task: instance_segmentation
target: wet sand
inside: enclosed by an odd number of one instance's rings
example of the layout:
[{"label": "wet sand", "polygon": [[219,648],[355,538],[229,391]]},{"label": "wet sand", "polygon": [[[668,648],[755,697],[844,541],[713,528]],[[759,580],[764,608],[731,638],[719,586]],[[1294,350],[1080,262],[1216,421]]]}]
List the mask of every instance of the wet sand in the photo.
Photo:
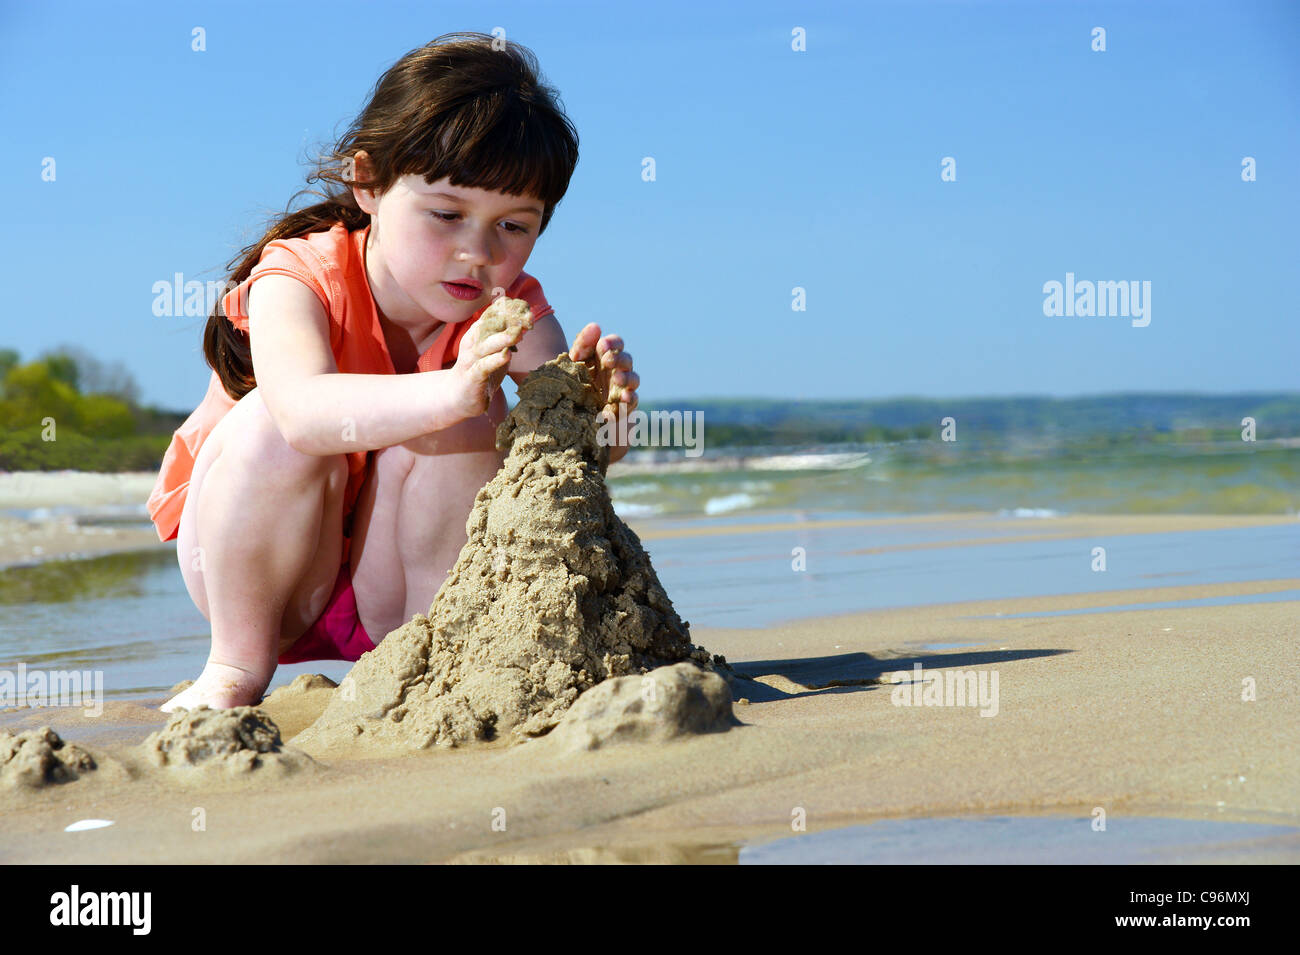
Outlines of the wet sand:
[{"label": "wet sand", "polygon": [[[180,772],[148,769],[127,748],[164,724],[166,716],[138,702],[108,701],[98,720],[68,708],[0,712],[0,727],[15,730],[46,725],[105,759],[105,771],[37,791],[0,789],[0,856],[7,862],[470,862],[533,861],[736,862],[739,848],[793,835],[799,818],[814,832],[887,818],[968,814],[1089,816],[1103,808],[1111,820],[1143,816],[1300,825],[1300,695],[1296,695],[1295,601],[1007,619],[1010,614],[1295,589],[1300,581],[1286,580],[1082,594],[873,611],[752,630],[692,628],[695,639],[729,659],[750,681],[734,712],[744,726],[661,745],[559,755],[546,737],[515,746],[493,744],[380,758],[318,758],[319,769],[294,777],[187,783]],[[910,696],[915,665],[998,674],[997,716],[981,717],[978,707],[896,705]],[[1299,861],[1300,835],[1256,839],[1248,848],[1192,847],[1187,861]],[[331,690],[285,688],[262,703],[289,738],[319,714]],[[114,821],[111,827],[68,833],[64,827],[87,817]],[[1255,683],[1255,700],[1241,699],[1247,678]],[[879,682],[902,670],[903,683]]]},{"label": "wet sand", "polygon": [[133,527],[80,525],[71,519],[30,521],[0,517],[0,568],[33,564],[54,559],[72,559],[143,550],[174,549],[174,542],[161,543],[152,527]]},{"label": "wet sand", "polygon": [[36,563],[52,559],[85,557],[138,550],[152,550],[175,546],[159,542],[143,508],[157,476],[153,472],[101,473],[62,471],[58,472],[0,472],[0,510],[10,514],[0,514],[0,568]]}]

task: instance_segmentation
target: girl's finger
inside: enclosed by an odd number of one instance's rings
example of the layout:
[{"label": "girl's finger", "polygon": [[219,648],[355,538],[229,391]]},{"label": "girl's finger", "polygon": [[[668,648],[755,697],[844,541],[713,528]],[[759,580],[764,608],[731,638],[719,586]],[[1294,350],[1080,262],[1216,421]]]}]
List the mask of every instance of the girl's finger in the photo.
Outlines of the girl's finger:
[{"label": "girl's finger", "polygon": [[503,367],[508,365],[513,355],[508,351],[502,351],[485,356],[476,361],[473,366],[475,373],[481,377],[486,378]]},{"label": "girl's finger", "polygon": [[516,328],[493,334],[478,344],[478,349],[480,356],[484,356],[500,352],[518,343],[522,336],[523,328]]},{"label": "girl's finger", "polygon": [[570,351],[570,358],[574,361],[588,361],[595,352],[595,346],[599,337],[599,326],[594,323],[588,323],[574,338]]}]

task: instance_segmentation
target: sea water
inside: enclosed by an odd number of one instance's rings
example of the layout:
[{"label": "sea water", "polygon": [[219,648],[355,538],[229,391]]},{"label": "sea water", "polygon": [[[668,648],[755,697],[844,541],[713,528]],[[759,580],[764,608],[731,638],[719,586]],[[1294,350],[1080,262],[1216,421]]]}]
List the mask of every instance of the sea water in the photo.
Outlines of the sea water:
[{"label": "sea water", "polygon": [[[864,524],[860,513],[802,511],[754,514],[639,524],[648,553],[677,611],[695,627],[760,627],[786,620],[891,607],[1184,585],[1214,584],[1295,577],[1300,566],[1300,522],[1235,529],[1037,539],[1047,524],[1035,518],[1012,520],[954,515],[926,522],[896,518]],[[188,596],[173,548],[160,550],[71,561],[61,560],[0,571],[0,670],[18,665],[49,670],[102,670],[105,698],[162,697],[175,682],[198,675],[210,649],[210,628]],[[299,674],[318,672],[339,681],[352,664],[340,661],[319,661],[279,667],[272,687],[285,684]],[[1140,605],[1170,607],[1296,598],[1291,590],[1285,595],[1214,597]],[[1095,571],[1094,547],[1106,550],[1106,571]],[[1136,606],[1118,599],[1113,610]]]}]

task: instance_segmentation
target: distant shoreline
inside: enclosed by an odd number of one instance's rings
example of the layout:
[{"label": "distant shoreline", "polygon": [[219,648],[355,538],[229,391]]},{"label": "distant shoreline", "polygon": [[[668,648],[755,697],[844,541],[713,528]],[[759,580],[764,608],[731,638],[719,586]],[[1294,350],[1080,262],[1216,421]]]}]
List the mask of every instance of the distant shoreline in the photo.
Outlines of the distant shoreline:
[{"label": "distant shoreline", "polygon": [[156,472],[105,473],[70,471],[31,472],[0,472],[0,570],[60,559],[78,559],[133,551],[169,548],[175,544],[159,542],[144,505],[157,477]]},{"label": "distant shoreline", "polygon": [[[144,507],[157,475],[152,471],[113,473],[56,471],[0,473],[0,570],[53,560],[84,558],[124,552],[175,548],[174,542],[160,542]],[[745,523],[758,528],[772,521],[789,523],[791,514],[806,514],[820,508],[800,505],[779,506],[760,501],[742,509],[713,512],[655,513],[636,503],[641,497],[620,498],[620,488],[637,489],[616,479],[644,475],[731,471],[746,481],[745,472],[764,471],[789,472],[792,479],[810,471],[834,472],[869,467],[870,453],[847,451],[803,454],[721,455],[673,461],[654,460],[655,451],[640,460],[630,458],[611,466],[608,475],[621,517],[647,538],[683,533],[673,527],[682,521],[700,522],[719,528],[742,517]],[[931,520],[936,515],[974,511],[1014,521],[1036,520],[1042,528],[1088,527],[1094,533],[1098,526],[1129,523],[1164,530],[1292,523],[1297,515],[1281,513],[1203,513],[1192,510],[1175,513],[1138,513],[1035,509],[999,510],[953,501],[953,506],[909,511],[861,511],[860,518]],[[733,489],[723,488],[715,493],[726,495]]]}]

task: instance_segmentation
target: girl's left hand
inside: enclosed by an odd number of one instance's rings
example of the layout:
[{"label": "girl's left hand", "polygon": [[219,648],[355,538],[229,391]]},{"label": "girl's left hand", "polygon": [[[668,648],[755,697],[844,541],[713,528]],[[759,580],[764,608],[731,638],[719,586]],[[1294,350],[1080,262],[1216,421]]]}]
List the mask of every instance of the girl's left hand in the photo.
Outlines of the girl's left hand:
[{"label": "girl's left hand", "polygon": [[637,408],[640,377],[633,369],[633,360],[631,355],[623,350],[624,343],[621,337],[616,335],[601,336],[599,325],[590,322],[575,336],[569,357],[575,361],[583,361],[592,366],[597,375],[598,389],[603,400],[602,416],[617,417],[620,405],[625,406],[624,414],[629,415]]}]

